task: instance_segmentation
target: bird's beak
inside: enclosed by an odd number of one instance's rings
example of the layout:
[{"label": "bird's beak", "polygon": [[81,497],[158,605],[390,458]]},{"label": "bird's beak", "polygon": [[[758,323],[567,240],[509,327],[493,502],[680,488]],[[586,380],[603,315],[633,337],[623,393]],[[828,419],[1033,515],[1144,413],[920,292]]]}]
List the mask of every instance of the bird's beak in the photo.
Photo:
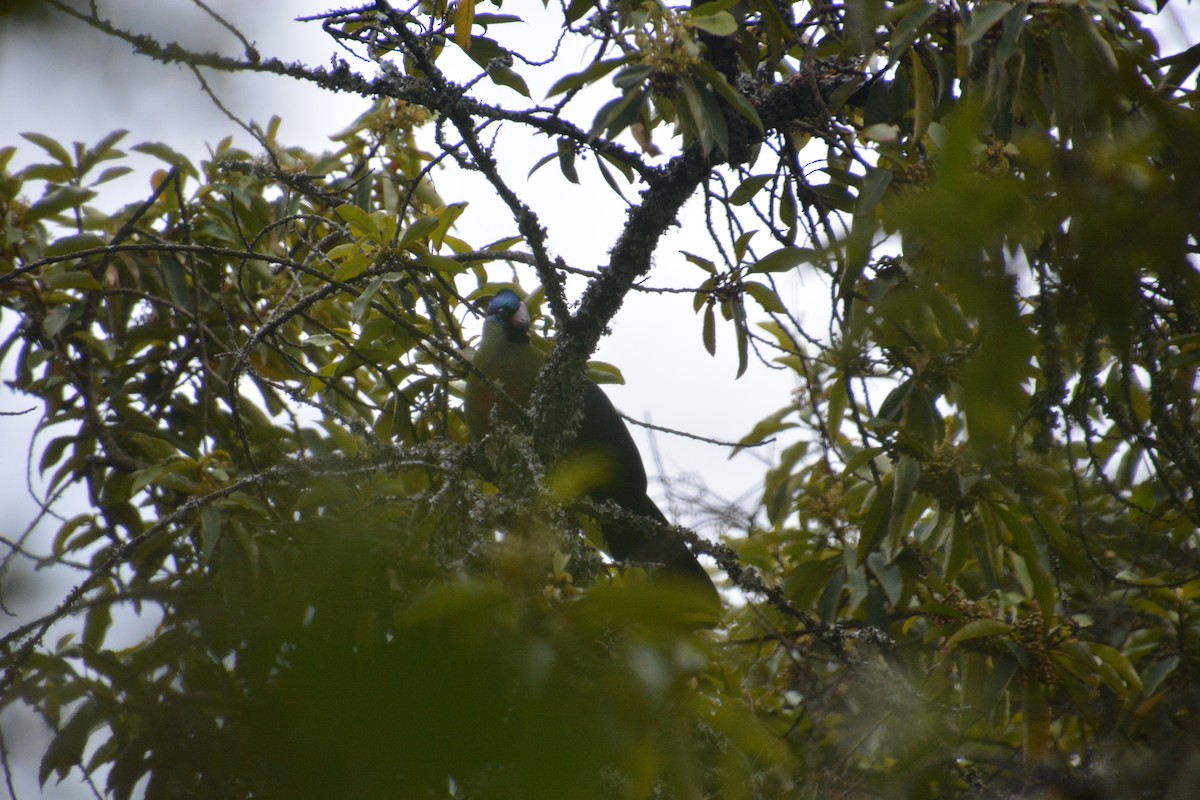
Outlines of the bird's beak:
[{"label": "bird's beak", "polygon": [[531,318],[527,307],[525,303],[521,302],[517,310],[514,314],[511,321],[515,327],[523,331],[528,331],[531,324]]}]

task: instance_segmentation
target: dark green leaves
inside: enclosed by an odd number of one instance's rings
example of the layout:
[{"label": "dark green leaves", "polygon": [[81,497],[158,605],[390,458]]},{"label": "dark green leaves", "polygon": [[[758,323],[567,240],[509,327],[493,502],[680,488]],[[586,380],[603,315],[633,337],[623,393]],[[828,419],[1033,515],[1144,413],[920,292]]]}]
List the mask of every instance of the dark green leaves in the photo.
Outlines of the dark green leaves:
[{"label": "dark green leaves", "polygon": [[93,732],[104,720],[97,702],[85,700],[67,723],[58,730],[42,758],[39,774],[39,783],[43,786],[52,774],[57,775],[60,780],[66,776],[70,770],[80,764],[84,751]]}]

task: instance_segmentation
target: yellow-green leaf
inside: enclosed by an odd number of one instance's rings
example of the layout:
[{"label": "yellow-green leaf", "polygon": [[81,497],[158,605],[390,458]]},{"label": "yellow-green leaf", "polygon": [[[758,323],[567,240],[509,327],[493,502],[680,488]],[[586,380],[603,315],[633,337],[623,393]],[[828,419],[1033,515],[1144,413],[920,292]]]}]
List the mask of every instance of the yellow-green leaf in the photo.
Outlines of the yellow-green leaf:
[{"label": "yellow-green leaf", "polygon": [[419,218],[403,232],[397,246],[402,249],[410,248],[413,243],[426,241],[432,232],[438,228],[439,220],[437,216],[432,215]]},{"label": "yellow-green leaf", "polygon": [[816,252],[810,248],[796,247],[784,247],[772,252],[755,263],[750,268],[750,272],[769,273],[784,272],[789,271],[803,263],[812,262]]},{"label": "yellow-green leaf", "polygon": [[727,11],[720,11],[709,14],[692,14],[691,19],[695,27],[716,36],[728,36],[737,32],[738,24],[733,15]]},{"label": "yellow-green leaf", "polygon": [[364,210],[355,204],[344,204],[337,207],[336,211],[351,227],[352,233],[357,236],[367,236],[382,243],[382,234],[374,219]]},{"label": "yellow-green leaf", "polygon": [[1012,631],[1012,626],[999,620],[991,619],[979,619],[969,622],[963,626],[953,635],[948,639],[948,644],[953,645],[974,639],[994,637],[1007,634]]},{"label": "yellow-green leaf", "polygon": [[912,153],[916,152],[919,147],[933,117],[934,105],[934,90],[933,83],[918,52],[914,49],[911,54],[911,79],[914,99],[913,120],[913,132],[909,147]]},{"label": "yellow-green leaf", "polygon": [[745,291],[761,305],[763,309],[771,313],[785,313],[786,309],[776,292],[768,286],[752,281],[746,281],[743,287]]},{"label": "yellow-green leaf", "polygon": [[336,281],[349,281],[364,273],[373,263],[373,256],[363,248],[359,248],[336,269],[333,276]]},{"label": "yellow-green leaf", "polygon": [[425,266],[437,271],[452,274],[463,272],[466,268],[462,262],[450,257],[433,254],[421,254],[415,259],[418,265]]},{"label": "yellow-green leaf", "polygon": [[455,41],[463,50],[470,50],[471,44],[471,29],[473,25],[475,14],[475,0],[459,0],[455,18]]}]

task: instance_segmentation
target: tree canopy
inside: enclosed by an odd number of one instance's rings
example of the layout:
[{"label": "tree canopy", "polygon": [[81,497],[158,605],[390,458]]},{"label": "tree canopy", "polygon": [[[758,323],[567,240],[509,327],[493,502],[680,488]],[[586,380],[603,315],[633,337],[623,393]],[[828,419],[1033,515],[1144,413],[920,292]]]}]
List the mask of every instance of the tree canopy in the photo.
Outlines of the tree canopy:
[{"label": "tree canopy", "polygon": [[[4,636],[0,704],[34,713],[55,733],[38,770],[43,783],[73,776],[104,797],[434,797],[1182,797],[1200,781],[1200,417],[1195,398],[1200,357],[1200,115],[1196,107],[1200,45],[1159,44],[1152,10],[1133,0],[1002,2],[714,0],[685,7],[651,0],[372,3],[311,16],[341,53],[328,66],[281,61],[230,26],[230,52],[196,52],[109,21],[102,6],[48,1],[59,16],[196,75],[260,73],[369,99],[369,111],[341,127],[326,153],[288,146],[277,119],[249,124],[258,153],[218,140],[204,160],[116,131],[95,142],[66,145],[41,132],[0,150],[0,303],[10,334],[0,347],[9,387],[38,402],[37,432],[27,446],[42,513],[23,531],[4,532],[4,576],[43,566],[73,575],[75,585],[45,616],[17,619]],[[649,580],[645,565],[608,564],[588,543],[597,519],[620,512],[583,501],[554,463],[573,432],[585,375],[619,382],[619,366],[588,361],[627,295],[648,290],[693,296],[696,327],[653,345],[736,351],[735,381],[769,369],[789,372],[797,388],[731,447],[769,452],[754,507],[718,542],[675,527],[727,591],[726,617],[712,630],[688,624],[683,599]],[[469,442],[459,408],[482,297],[515,285],[535,310],[538,343],[551,353],[523,424]],[[567,263],[525,177],[536,172],[620,198],[626,213],[612,241],[595,242],[597,264]],[[476,175],[508,210],[511,236],[481,241],[466,221],[472,197],[447,194],[445,172]],[[105,199],[133,151],[162,161],[143,199],[114,209]],[[799,274],[827,289],[816,329],[790,288]],[[130,613],[154,624],[137,644],[114,643]],[[653,282],[664,262],[689,265],[689,281]],[[672,227],[685,225],[686,252],[659,247]],[[506,143],[515,137],[542,154],[531,162]],[[58,502],[68,489],[83,490],[82,509]],[[15,168],[18,147],[39,161]]]}]

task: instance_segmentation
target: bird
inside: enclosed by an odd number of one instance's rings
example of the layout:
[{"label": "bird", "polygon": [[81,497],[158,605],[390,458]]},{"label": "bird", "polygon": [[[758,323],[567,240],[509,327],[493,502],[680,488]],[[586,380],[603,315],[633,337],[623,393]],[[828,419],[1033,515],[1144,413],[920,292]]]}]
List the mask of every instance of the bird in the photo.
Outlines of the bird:
[{"label": "bird", "polygon": [[[474,356],[464,391],[464,417],[472,440],[478,441],[492,431],[493,419],[506,423],[517,423],[521,409],[527,406],[548,356],[531,344],[529,333],[531,318],[528,308],[516,291],[505,288],[495,294],[488,305],[481,341]],[[586,494],[595,504],[611,501],[627,512],[668,526],[668,519],[647,494],[648,482],[642,458],[625,422],[603,390],[595,382],[584,379],[582,417],[576,437],[563,457],[563,464],[575,469],[586,486]],[[653,526],[609,517],[598,521],[607,552],[618,561],[657,566],[663,575],[681,579],[677,584],[693,587],[709,608],[720,608],[719,596],[708,573],[681,540],[653,530]],[[508,401],[498,396],[492,382],[507,395]]]}]

